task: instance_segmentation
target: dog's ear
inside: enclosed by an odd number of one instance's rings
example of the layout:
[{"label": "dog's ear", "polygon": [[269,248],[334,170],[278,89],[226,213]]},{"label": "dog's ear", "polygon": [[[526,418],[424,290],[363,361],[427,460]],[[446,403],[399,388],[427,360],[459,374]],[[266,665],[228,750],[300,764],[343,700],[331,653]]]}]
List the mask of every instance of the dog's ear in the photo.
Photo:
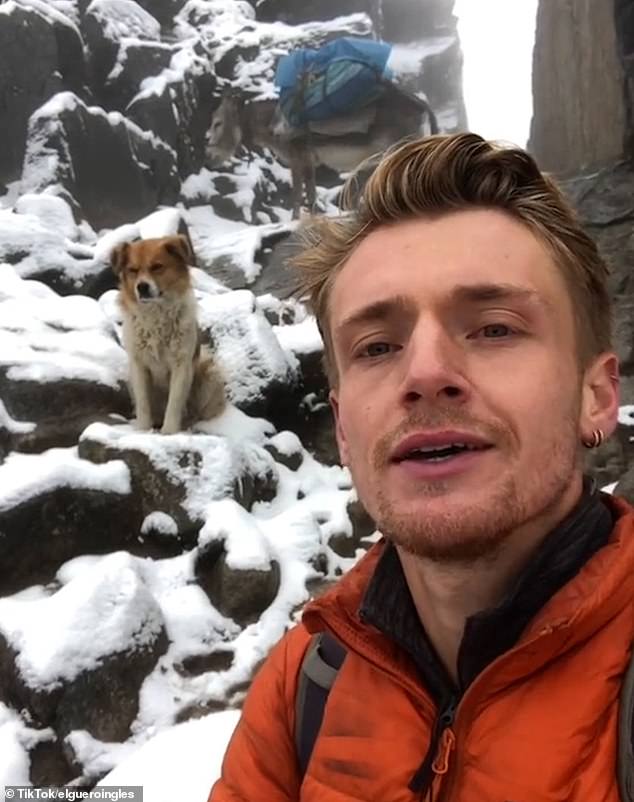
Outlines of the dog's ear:
[{"label": "dog's ear", "polygon": [[126,266],[128,262],[130,244],[127,241],[114,248],[111,254],[110,261],[113,272],[119,277]]},{"label": "dog's ear", "polygon": [[173,256],[180,259],[186,265],[193,263],[193,253],[188,238],[183,235],[177,235],[166,240],[164,248],[167,252]]}]

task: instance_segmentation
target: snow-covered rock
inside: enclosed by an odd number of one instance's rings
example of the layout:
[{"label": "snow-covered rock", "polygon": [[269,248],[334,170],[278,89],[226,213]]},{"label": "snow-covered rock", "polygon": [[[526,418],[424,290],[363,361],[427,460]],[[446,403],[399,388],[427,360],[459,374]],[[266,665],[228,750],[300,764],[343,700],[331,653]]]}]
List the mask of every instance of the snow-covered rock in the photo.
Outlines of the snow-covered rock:
[{"label": "snow-covered rock", "polygon": [[106,741],[126,739],[138,709],[138,693],[143,681],[167,647],[165,628],[160,608],[144,581],[133,558],[121,551],[111,555],[73,579],[56,592],[37,599],[1,599],[0,604],[0,697],[3,701],[17,703],[29,713],[34,723],[43,727],[53,725],[60,739],[73,730],[85,730],[95,737]]},{"label": "snow-covered rock", "polygon": [[99,107],[88,107],[74,94],[67,92],[57,95],[32,115],[29,121],[27,143],[21,187],[23,193],[41,192],[48,187],[61,188],[67,191],[79,205],[88,222],[96,228],[110,227],[151,212],[160,203],[173,203],[178,192],[175,152],[151,132],[145,131],[117,112],[107,113]]}]

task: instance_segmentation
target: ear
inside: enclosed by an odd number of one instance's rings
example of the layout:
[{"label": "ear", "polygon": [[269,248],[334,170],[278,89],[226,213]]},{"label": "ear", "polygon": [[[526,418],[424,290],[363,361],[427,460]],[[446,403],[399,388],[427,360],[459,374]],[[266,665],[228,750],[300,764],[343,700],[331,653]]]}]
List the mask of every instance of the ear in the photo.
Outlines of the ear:
[{"label": "ear", "polygon": [[339,405],[335,389],[329,392],[329,400],[335,421],[335,433],[339,451],[340,459],[342,465],[349,467],[349,455],[348,446],[344,430],[342,424],[339,409]]},{"label": "ear", "polygon": [[166,240],[164,247],[167,252],[173,256],[179,259],[186,265],[190,264],[193,260],[193,253],[188,240],[184,235],[177,235]]},{"label": "ear", "polygon": [[582,393],[581,424],[581,435],[583,439],[591,440],[593,431],[601,428],[607,439],[615,430],[618,423],[618,415],[620,399],[619,378],[619,361],[617,355],[613,352],[605,352],[597,357],[585,373]]},{"label": "ear", "polygon": [[130,244],[126,242],[114,248],[111,254],[110,261],[113,272],[119,277],[121,273],[128,263],[129,251]]}]

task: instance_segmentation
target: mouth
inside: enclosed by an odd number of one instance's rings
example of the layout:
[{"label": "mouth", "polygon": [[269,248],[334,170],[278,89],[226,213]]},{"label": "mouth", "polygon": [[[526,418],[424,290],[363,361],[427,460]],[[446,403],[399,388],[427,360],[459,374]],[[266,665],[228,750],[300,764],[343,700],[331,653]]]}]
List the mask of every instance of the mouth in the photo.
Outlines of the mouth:
[{"label": "mouth", "polygon": [[416,447],[409,450],[401,456],[396,457],[393,461],[400,464],[400,463],[412,461],[417,462],[434,463],[445,462],[461,455],[484,451],[493,447],[490,445],[479,445],[479,446],[457,443],[445,446],[435,447]]},{"label": "mouth", "polygon": [[162,297],[162,293],[154,295],[139,295],[137,292],[137,299],[140,304],[146,304],[159,301]]},{"label": "mouth", "polygon": [[457,432],[453,433],[448,432],[427,435],[421,434],[406,438],[396,450],[391,463],[409,476],[420,479],[444,478],[467,469],[479,463],[485,453],[494,448],[493,444],[487,442],[476,436]]}]

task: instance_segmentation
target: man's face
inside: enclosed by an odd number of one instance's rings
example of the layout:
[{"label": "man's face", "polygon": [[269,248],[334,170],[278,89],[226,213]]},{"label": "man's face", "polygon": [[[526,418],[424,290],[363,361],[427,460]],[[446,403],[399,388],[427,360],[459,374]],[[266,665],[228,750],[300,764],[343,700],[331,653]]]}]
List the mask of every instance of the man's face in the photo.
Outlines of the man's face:
[{"label": "man's face", "polygon": [[[340,384],[331,394],[342,461],[349,466],[361,500],[383,533],[410,552],[445,562],[469,561],[492,553],[511,532],[540,519],[572,503],[581,486],[579,456],[582,379],[578,374],[572,306],[563,280],[549,252],[525,226],[498,210],[469,210],[382,227],[367,237],[352,254],[333,284],[329,320]],[[453,443],[474,435],[490,447],[432,461],[419,452],[428,435],[445,432]],[[497,291],[482,285],[508,285]]]}]

